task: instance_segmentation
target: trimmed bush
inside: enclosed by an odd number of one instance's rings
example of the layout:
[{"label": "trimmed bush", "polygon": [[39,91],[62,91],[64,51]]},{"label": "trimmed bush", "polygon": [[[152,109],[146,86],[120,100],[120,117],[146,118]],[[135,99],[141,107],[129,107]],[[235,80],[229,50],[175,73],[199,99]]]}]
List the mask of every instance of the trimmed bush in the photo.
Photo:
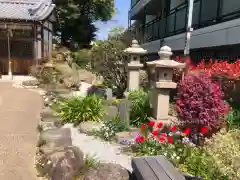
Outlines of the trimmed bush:
[{"label": "trimmed bush", "polygon": [[176,98],[176,110],[178,114],[178,117],[183,124],[196,129],[199,133],[199,128],[203,126],[208,126],[210,129],[219,126],[221,118],[225,115],[229,108],[225,103],[223,99],[224,95],[221,89],[218,84],[212,82],[210,77],[205,73],[199,72],[201,73],[188,73],[184,78],[178,85],[178,90]]}]

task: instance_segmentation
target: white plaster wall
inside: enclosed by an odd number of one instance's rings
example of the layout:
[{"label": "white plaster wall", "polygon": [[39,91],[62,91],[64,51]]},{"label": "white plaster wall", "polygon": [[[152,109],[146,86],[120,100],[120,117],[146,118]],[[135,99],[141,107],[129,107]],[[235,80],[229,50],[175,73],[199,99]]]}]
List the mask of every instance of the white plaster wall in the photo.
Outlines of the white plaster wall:
[{"label": "white plaster wall", "polygon": [[[207,47],[220,46],[225,45],[240,44],[240,35],[239,37],[240,29],[240,18],[235,20],[234,20],[215,25],[193,31],[191,38],[191,43],[190,45],[192,49],[199,48]],[[173,50],[183,50],[185,45],[185,33],[184,33],[177,35],[165,38],[164,39],[164,43],[162,44],[170,46]],[[159,40],[143,44],[143,46],[149,53],[158,52],[160,47],[160,40]]]}]

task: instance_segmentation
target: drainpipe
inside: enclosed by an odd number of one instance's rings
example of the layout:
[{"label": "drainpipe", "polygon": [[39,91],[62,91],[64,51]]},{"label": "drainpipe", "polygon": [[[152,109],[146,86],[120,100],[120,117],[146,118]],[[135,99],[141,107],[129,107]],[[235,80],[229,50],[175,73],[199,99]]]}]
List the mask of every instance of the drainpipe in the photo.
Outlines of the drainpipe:
[{"label": "drainpipe", "polygon": [[[186,65],[185,70],[186,73],[188,69],[188,64],[190,60],[190,45],[191,33],[193,30],[192,26],[192,22],[193,8],[194,0],[188,0],[188,4],[187,21],[186,33],[185,44],[184,53]],[[182,78],[184,78],[184,73],[183,76]]]},{"label": "drainpipe", "polygon": [[188,57],[189,55],[190,50],[190,46],[191,32],[193,31],[192,24],[193,7],[194,0],[188,0],[188,7],[187,20],[187,24],[186,37],[185,44],[184,53],[185,57]]}]

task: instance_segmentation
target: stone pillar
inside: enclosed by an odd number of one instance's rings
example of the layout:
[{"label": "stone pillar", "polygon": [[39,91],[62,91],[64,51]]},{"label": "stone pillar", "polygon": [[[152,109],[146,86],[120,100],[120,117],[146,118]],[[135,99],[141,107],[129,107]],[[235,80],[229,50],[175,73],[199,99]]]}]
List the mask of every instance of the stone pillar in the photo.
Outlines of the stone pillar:
[{"label": "stone pillar", "polygon": [[153,70],[154,68],[154,75],[153,73],[154,78],[152,79],[151,96],[151,104],[153,108],[153,112],[152,116],[158,121],[167,121],[171,119],[168,114],[169,110],[169,96],[170,90],[176,88],[176,83],[172,82],[173,70],[175,68],[184,68],[186,64],[182,63],[179,63],[170,59],[171,55],[172,55],[171,48],[167,46],[165,46],[161,48],[159,53],[160,59],[151,62],[147,62],[148,67]]},{"label": "stone pillar", "polygon": [[129,93],[131,91],[133,91],[139,88],[139,78],[140,80],[139,73],[140,70],[143,66],[144,65],[140,63],[140,56],[144,54],[146,54],[146,50],[145,50],[142,48],[140,46],[137,41],[138,40],[133,40],[132,43],[131,47],[128,48],[123,51],[126,52],[130,55],[130,63],[128,63],[128,85],[127,85]]}]

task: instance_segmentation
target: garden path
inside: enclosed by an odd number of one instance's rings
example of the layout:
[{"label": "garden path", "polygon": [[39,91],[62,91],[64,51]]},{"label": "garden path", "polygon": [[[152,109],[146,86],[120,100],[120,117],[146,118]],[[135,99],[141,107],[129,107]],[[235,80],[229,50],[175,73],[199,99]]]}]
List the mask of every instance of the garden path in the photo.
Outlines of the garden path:
[{"label": "garden path", "polygon": [[12,87],[12,83],[8,82],[0,82],[0,114],[1,118],[0,133],[0,180],[37,180],[36,171],[34,167],[34,158],[36,151],[35,146],[36,148],[37,131],[36,129],[38,121],[39,114],[42,106],[42,101],[40,97],[37,93],[29,91],[25,89],[21,89]]}]

